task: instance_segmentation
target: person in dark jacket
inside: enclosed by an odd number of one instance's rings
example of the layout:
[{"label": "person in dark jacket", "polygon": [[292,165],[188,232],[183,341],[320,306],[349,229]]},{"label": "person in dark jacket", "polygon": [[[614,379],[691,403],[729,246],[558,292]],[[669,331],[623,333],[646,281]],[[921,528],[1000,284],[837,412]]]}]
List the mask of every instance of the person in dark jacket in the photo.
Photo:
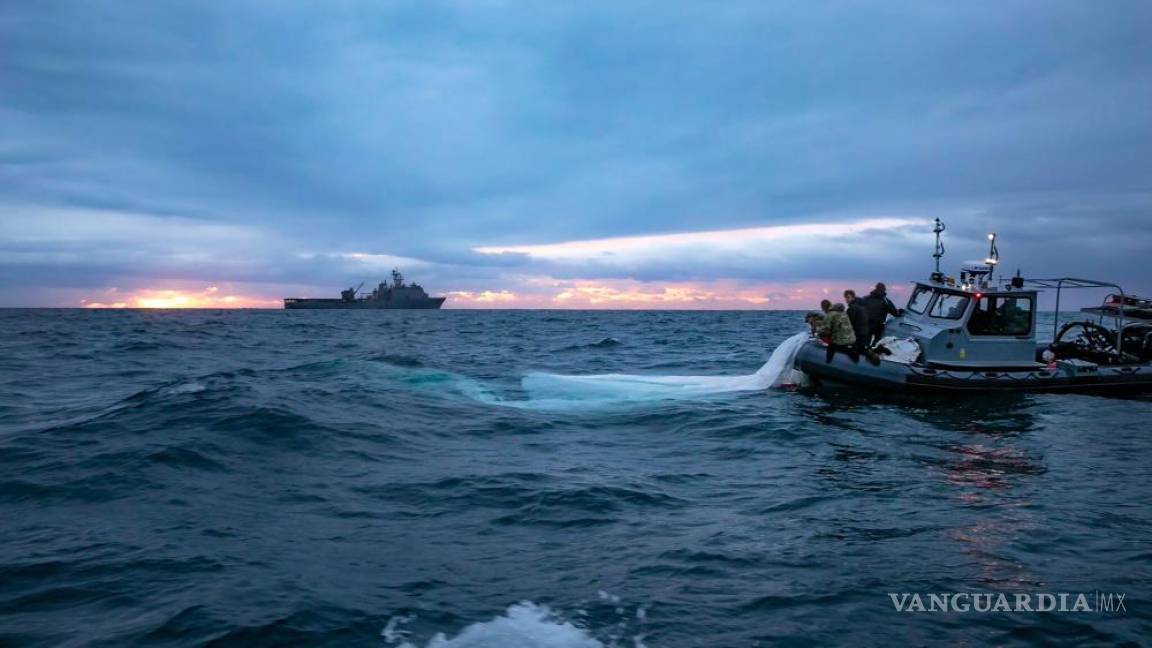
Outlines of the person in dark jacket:
[{"label": "person in dark jacket", "polygon": [[843,294],[847,308],[847,315],[854,331],[856,339],[855,347],[857,353],[865,356],[873,364],[878,364],[878,356],[870,349],[871,336],[868,325],[868,316],[863,304],[864,300],[858,298],[854,290],[848,289]]},{"label": "person in dark jacket", "polygon": [[870,339],[868,328],[867,315],[863,307],[862,300],[858,299],[854,290],[849,289],[844,291],[843,295],[847,309],[847,314],[856,336],[858,350],[864,351]]},{"label": "person in dark jacket", "polygon": [[902,309],[898,309],[887,296],[885,283],[877,283],[874,289],[869,296],[861,300],[863,302],[862,306],[866,314],[867,325],[870,336],[870,344],[874,344],[884,336],[885,321],[889,315],[898,316],[903,314]]}]

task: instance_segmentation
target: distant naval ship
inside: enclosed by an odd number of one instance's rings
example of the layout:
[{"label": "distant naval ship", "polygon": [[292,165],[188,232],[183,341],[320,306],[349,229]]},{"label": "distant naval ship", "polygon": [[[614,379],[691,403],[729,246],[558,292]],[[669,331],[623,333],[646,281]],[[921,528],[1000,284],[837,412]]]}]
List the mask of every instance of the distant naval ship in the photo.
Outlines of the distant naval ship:
[{"label": "distant naval ship", "polygon": [[392,272],[392,285],[382,281],[369,295],[357,296],[363,285],[341,291],[341,298],[284,298],[284,309],[440,309],[447,297],[431,297],[418,283],[404,284],[403,275],[395,268]]}]

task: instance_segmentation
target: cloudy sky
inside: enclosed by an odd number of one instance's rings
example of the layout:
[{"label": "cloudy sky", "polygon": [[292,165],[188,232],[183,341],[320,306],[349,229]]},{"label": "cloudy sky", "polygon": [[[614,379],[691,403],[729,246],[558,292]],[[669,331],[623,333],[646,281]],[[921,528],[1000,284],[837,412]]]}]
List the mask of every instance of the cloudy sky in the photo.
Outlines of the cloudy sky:
[{"label": "cloudy sky", "polygon": [[884,280],[898,287],[931,271],[931,219],[947,222],[948,267],[983,257],[986,232],[998,231],[1004,267],[1033,276],[1084,275],[1115,279],[1138,291],[1152,285],[1152,37],[1152,5],[1144,0],[955,2],[507,2],[496,0],[386,2],[103,2],[43,0],[0,4],[0,306],[159,305],[274,306],[285,295],[334,296],[341,287],[381,278],[395,265],[456,307],[807,308],[824,292]]}]

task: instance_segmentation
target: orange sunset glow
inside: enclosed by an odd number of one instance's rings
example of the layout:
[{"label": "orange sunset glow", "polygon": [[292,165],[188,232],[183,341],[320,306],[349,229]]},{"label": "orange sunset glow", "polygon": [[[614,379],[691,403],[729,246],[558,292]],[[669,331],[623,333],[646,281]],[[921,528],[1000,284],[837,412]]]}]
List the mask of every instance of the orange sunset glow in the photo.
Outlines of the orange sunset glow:
[{"label": "orange sunset glow", "polygon": [[[611,279],[588,280],[582,279],[562,280],[545,277],[524,278],[517,290],[450,290],[436,293],[447,295],[446,309],[578,309],[759,310],[809,310],[817,308],[821,299],[828,297],[838,302],[844,287],[865,291],[870,287],[847,281],[820,281],[781,283],[744,282],[733,280],[721,280],[709,282],[651,282]],[[203,288],[125,289],[109,288],[94,296],[81,299],[80,306],[92,309],[278,309],[283,306],[281,298],[225,286],[211,285]],[[894,297],[903,294],[903,286],[890,287]]]},{"label": "orange sunset glow", "polygon": [[[632,280],[550,280],[538,279],[526,282],[526,289],[519,291],[450,292],[445,308],[524,308],[547,309],[647,309],[714,310],[737,309],[786,310],[808,310],[817,308],[821,299],[828,297],[838,300],[845,287],[867,292],[867,286],[845,281],[780,283],[775,284],[731,281],[699,282],[644,282]],[[903,286],[893,286],[891,290],[896,295],[902,294]]]},{"label": "orange sunset glow", "polygon": [[104,291],[99,298],[86,298],[81,300],[81,305],[85,308],[197,309],[240,308],[278,308],[281,304],[280,299],[242,295],[223,290],[217,286],[209,286],[201,290],[153,289],[142,289],[126,292],[113,288]]}]

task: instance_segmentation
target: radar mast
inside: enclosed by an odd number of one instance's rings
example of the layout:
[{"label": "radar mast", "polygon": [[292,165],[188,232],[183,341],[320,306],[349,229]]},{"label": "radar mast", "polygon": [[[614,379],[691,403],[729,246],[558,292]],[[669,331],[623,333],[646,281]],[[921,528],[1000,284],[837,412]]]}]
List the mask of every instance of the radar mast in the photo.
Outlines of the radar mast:
[{"label": "radar mast", "polygon": [[936,217],[933,231],[935,235],[935,250],[933,256],[935,260],[935,270],[931,277],[932,281],[943,282],[943,275],[940,269],[940,261],[945,253],[945,248],[941,238],[941,234],[946,228],[944,223]]}]

